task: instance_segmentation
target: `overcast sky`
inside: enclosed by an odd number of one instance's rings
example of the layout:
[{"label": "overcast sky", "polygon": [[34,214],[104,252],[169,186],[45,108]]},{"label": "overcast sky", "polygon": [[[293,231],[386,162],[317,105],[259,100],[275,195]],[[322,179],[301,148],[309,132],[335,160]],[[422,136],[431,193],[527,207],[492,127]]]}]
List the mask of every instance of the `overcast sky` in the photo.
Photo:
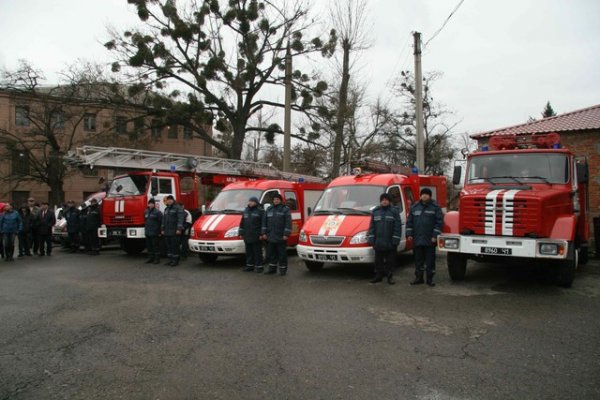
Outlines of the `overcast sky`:
[{"label": "overcast sky", "polygon": [[[558,113],[600,104],[600,0],[466,0],[443,30],[429,45],[423,56],[423,71],[437,70],[444,74],[434,89],[434,97],[455,111],[460,123],[459,130],[471,133],[525,122],[529,116],[538,117],[546,101],[550,101]],[[112,56],[101,46],[107,39],[106,26],[111,25],[121,29],[135,24],[138,20],[133,8],[123,0],[0,0],[0,67],[15,67],[18,59],[26,59],[43,70],[50,79],[56,79],[55,72],[78,59],[109,62]],[[384,96],[391,78],[402,69],[413,69],[411,31],[421,31],[425,42],[438,29],[459,0],[370,0],[369,7],[374,27],[372,34],[373,46],[363,55],[361,72],[368,77],[370,98]],[[312,0],[320,4],[324,0]]]}]

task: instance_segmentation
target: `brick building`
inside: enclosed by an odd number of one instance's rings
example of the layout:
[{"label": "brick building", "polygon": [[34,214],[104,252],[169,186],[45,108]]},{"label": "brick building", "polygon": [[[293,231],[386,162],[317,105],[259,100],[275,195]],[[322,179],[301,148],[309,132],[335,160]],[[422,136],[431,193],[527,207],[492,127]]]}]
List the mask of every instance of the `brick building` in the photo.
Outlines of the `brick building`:
[{"label": "brick building", "polygon": [[[212,148],[203,140],[193,135],[191,129],[178,125],[170,125],[157,119],[140,117],[141,110],[131,106],[115,105],[99,102],[74,103],[70,100],[69,104],[60,104],[60,112],[52,118],[53,128],[58,130],[57,136],[62,142],[61,147],[66,150],[87,144],[94,145],[135,148],[158,151],[212,156]],[[43,104],[47,99],[9,90],[0,89],[0,156],[3,160],[0,164],[0,201],[9,201],[19,206],[31,195],[39,202],[49,199],[49,186],[27,179],[32,168],[37,167],[30,157],[39,157],[44,151],[27,149],[34,147],[24,142],[29,138],[29,143],[36,141],[42,142],[38,126],[35,122],[33,113],[37,111],[40,116],[47,114],[56,107]],[[108,181],[123,171],[98,168],[79,168],[71,171],[65,179],[63,187],[65,200],[81,201],[91,193],[99,191],[101,177]],[[27,156],[27,152],[36,154]]]},{"label": "brick building", "polygon": [[479,148],[487,144],[490,137],[497,135],[518,135],[541,134],[555,132],[559,133],[561,137],[561,145],[572,150],[578,156],[584,156],[588,159],[589,171],[589,182],[590,224],[592,224],[592,218],[600,218],[600,104],[590,107],[527,123],[470,135],[473,139],[477,140]]}]

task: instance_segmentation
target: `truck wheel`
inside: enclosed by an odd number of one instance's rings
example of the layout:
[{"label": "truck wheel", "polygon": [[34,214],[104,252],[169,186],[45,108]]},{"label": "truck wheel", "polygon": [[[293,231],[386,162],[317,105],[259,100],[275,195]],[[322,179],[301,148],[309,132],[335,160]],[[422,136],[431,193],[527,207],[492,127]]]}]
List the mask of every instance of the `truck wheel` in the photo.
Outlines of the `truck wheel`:
[{"label": "truck wheel", "polygon": [[214,264],[216,261],[218,257],[218,255],[217,254],[207,253],[199,253],[199,257],[201,261],[205,264]]},{"label": "truck wheel", "polygon": [[323,269],[324,263],[322,262],[305,261],[305,264],[308,270],[309,270],[312,272],[317,272]]},{"label": "truck wheel", "polygon": [[559,261],[557,273],[556,277],[557,283],[560,287],[568,288],[572,286],[573,281],[575,277],[575,273],[578,265],[579,250],[577,248],[574,252],[572,259],[568,259]]},{"label": "truck wheel", "polygon": [[447,262],[448,270],[450,278],[454,281],[461,281],[465,279],[467,263],[467,257],[461,254],[452,253],[448,253],[447,258]]},{"label": "truck wheel", "polygon": [[580,248],[579,257],[579,263],[580,265],[584,265],[587,264],[589,256],[588,253],[588,247],[586,246],[587,247],[582,247]]},{"label": "truck wheel", "polygon": [[145,242],[144,240],[136,239],[129,239],[125,238],[122,242],[121,245],[123,249],[127,254],[134,255],[141,253],[145,248]]}]

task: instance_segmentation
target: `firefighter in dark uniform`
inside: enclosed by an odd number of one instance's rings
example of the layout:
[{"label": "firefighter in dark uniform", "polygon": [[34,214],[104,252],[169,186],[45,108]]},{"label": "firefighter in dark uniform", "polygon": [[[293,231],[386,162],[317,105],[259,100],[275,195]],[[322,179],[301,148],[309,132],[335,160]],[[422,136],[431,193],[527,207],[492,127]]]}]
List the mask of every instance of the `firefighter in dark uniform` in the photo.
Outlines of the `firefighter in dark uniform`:
[{"label": "firefighter in dark uniform", "polygon": [[388,284],[394,284],[393,275],[393,271],[395,264],[397,249],[401,239],[402,227],[402,223],[399,211],[396,207],[391,206],[392,197],[388,194],[383,192],[380,197],[380,205],[373,210],[370,224],[367,236],[367,241],[373,248],[375,252],[375,277],[369,282],[374,283],[381,282],[384,276],[387,278]]},{"label": "firefighter in dark uniform", "polygon": [[71,200],[66,203],[68,207],[64,213],[69,241],[70,252],[73,253],[79,251],[79,244],[80,222],[80,212],[75,205],[74,201]]},{"label": "firefighter in dark uniform", "polygon": [[100,209],[96,199],[91,199],[85,219],[85,234],[87,239],[90,252],[89,254],[94,256],[99,254],[99,250],[100,248],[98,234],[98,229],[101,225],[101,220]]},{"label": "firefighter in dark uniform", "polygon": [[263,219],[265,213],[259,202],[258,198],[252,196],[248,202],[248,206],[244,209],[239,228],[239,235],[244,240],[246,253],[246,265],[242,270],[247,272],[254,271],[258,273],[263,272],[263,267],[262,244],[260,239]]},{"label": "firefighter in dark uniform", "polygon": [[263,240],[267,240],[267,255],[268,267],[264,274],[276,274],[278,266],[281,277],[286,275],[288,266],[287,263],[287,242],[291,233],[291,215],[290,210],[286,205],[282,203],[282,196],[276,193],[273,197],[273,206],[266,211],[263,219],[262,228]]},{"label": "firefighter in dark uniform", "polygon": [[145,229],[146,245],[149,257],[146,263],[160,264],[160,237],[162,221],[162,212],[156,208],[154,199],[150,199],[148,202],[148,206],[144,213],[145,221]]},{"label": "firefighter in dark uniform", "polygon": [[167,253],[169,260],[165,265],[168,265],[174,267],[179,264],[180,254],[180,238],[184,229],[185,213],[182,207],[177,204],[173,196],[170,195],[166,197],[166,206],[162,220],[162,235],[164,236],[167,248]]},{"label": "firefighter in dark uniform", "polygon": [[423,188],[420,193],[420,201],[411,206],[407,222],[407,230],[406,235],[408,240],[413,240],[413,250],[415,258],[415,279],[410,285],[416,285],[425,283],[423,278],[426,271],[426,281],[429,286],[435,286],[433,279],[435,272],[435,248],[437,241],[437,237],[441,232],[443,224],[443,213],[441,209],[431,197],[433,192],[428,188]]}]

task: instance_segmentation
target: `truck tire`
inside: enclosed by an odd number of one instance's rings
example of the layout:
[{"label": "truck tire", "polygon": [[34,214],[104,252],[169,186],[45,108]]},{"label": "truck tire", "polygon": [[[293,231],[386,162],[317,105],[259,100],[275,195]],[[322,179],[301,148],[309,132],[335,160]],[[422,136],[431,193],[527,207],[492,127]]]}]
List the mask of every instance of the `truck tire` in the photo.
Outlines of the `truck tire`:
[{"label": "truck tire", "polygon": [[217,254],[207,253],[199,253],[199,257],[201,261],[205,264],[214,264],[216,261],[218,257],[218,255]]},{"label": "truck tire", "polygon": [[573,258],[559,261],[557,270],[556,275],[556,279],[557,285],[561,287],[568,288],[572,286],[573,281],[575,277],[575,274],[578,264],[579,249],[574,250]]},{"label": "truck tire", "polygon": [[312,272],[317,272],[323,269],[324,264],[323,262],[305,261],[305,264],[306,268]]},{"label": "truck tire", "polygon": [[587,264],[589,258],[588,251],[588,247],[586,246],[587,247],[582,247],[580,248],[579,259],[579,263],[580,265],[584,265]]},{"label": "truck tire", "polygon": [[126,253],[130,255],[135,255],[140,253],[144,251],[145,247],[145,241],[140,239],[132,239],[124,238],[121,243],[121,246]]},{"label": "truck tire", "polygon": [[448,253],[447,257],[447,261],[448,271],[451,280],[456,281],[461,281],[465,279],[467,263],[467,257],[461,254],[453,253]]}]

